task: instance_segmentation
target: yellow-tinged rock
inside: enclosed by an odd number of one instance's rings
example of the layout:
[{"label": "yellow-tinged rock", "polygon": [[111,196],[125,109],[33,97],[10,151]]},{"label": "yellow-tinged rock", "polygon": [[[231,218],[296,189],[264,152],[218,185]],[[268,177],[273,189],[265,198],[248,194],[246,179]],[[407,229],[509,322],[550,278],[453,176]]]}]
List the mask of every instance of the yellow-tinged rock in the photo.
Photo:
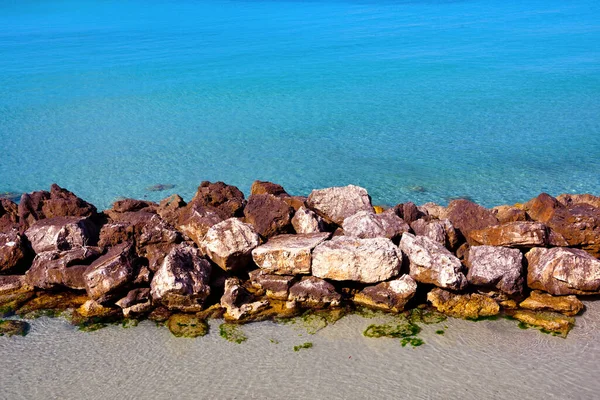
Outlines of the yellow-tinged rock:
[{"label": "yellow-tinged rock", "polygon": [[374,211],[376,214],[380,214],[384,212],[385,211],[383,207],[381,206],[373,206]]},{"label": "yellow-tinged rock", "polygon": [[574,295],[562,296],[553,296],[547,293],[544,293],[540,291],[532,291],[529,297],[520,303],[520,307],[526,309],[537,311],[554,311],[562,313],[568,316],[573,316],[579,313],[584,307],[583,303]]},{"label": "yellow-tinged rock", "polygon": [[80,306],[76,311],[79,315],[85,318],[100,317],[106,317],[111,315],[115,313],[115,309],[103,306],[99,303],[95,301],[90,299]]},{"label": "yellow-tinged rock", "polygon": [[24,316],[31,313],[44,313],[47,311],[59,312],[71,308],[78,308],[90,298],[86,295],[68,292],[56,293],[38,293],[36,297],[29,301],[16,312],[20,316]]},{"label": "yellow-tinged rock", "polygon": [[491,298],[487,296],[474,293],[472,294],[458,294],[445,290],[439,288],[435,288],[427,294],[427,300],[440,312],[447,315],[458,318],[471,319],[475,319],[497,315],[501,309],[498,303]]},{"label": "yellow-tinged rock", "polygon": [[565,316],[559,313],[542,311],[518,310],[510,314],[512,317],[523,323],[540,329],[544,332],[553,334],[562,337],[566,337],[568,333],[573,327],[575,323],[575,318]]}]

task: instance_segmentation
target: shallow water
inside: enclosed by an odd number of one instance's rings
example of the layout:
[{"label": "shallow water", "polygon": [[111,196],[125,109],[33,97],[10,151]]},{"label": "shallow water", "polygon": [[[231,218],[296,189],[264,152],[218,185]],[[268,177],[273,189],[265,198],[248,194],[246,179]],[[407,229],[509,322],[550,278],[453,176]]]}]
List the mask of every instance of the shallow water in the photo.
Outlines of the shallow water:
[{"label": "shallow water", "polygon": [[[0,338],[0,399],[104,399],[175,398],[182,399],[215,398],[223,399],[268,398],[304,399],[355,399],[378,398],[419,399],[440,398],[485,399],[542,399],[595,398],[600,387],[596,374],[600,352],[600,302],[586,302],[587,308],[566,340],[531,330],[518,329],[516,321],[503,320],[474,322],[452,319],[434,325],[422,325],[425,344],[419,347],[402,347],[398,339],[366,338],[360,334],[373,321],[356,315],[348,316],[310,336],[301,325],[277,325],[267,322],[242,326],[249,340],[241,344],[227,342],[218,335],[218,321],[212,322],[210,335],[195,339],[174,338],[166,328],[158,328],[148,321],[129,329],[113,326],[89,333],[78,331],[64,320],[43,318],[33,320],[31,332],[25,337]],[[294,352],[293,346],[312,341],[313,348]],[[445,329],[445,335],[435,334],[437,329]]]},{"label": "shallow water", "polygon": [[[60,1],[0,0],[0,192],[46,189],[54,181],[103,208],[121,195],[157,200],[176,191],[189,199],[201,180],[224,180],[247,192],[254,178],[279,182],[293,194],[306,194],[313,188],[352,183],[366,187],[377,203],[446,201],[453,196],[469,196],[487,206],[526,200],[542,192],[600,192],[600,3],[595,0],[576,1],[540,0],[514,2],[365,0],[291,1],[145,0]],[[177,185],[163,192],[150,192],[144,189],[155,184]]]}]

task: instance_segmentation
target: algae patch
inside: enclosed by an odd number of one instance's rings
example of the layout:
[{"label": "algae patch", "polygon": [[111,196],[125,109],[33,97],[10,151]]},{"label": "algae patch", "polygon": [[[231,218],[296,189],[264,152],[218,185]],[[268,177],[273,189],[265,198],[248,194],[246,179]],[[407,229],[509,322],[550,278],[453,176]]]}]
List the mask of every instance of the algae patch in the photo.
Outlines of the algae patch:
[{"label": "algae patch", "polygon": [[381,337],[398,338],[404,338],[416,335],[422,330],[418,325],[416,325],[411,322],[407,321],[405,323],[391,324],[376,325],[376,324],[369,325],[363,333],[364,336],[369,337],[377,338]]},{"label": "algae patch", "polygon": [[297,352],[301,350],[302,349],[308,349],[313,347],[313,343],[309,342],[305,342],[304,344],[294,346],[294,351]]},{"label": "algae patch", "polygon": [[8,336],[8,337],[16,335],[22,336],[26,336],[29,331],[30,327],[28,323],[24,321],[12,320],[0,320],[0,336]]},{"label": "algae patch", "polygon": [[408,344],[409,344],[413,347],[417,347],[423,345],[424,343],[424,341],[422,339],[413,337],[406,337],[401,340],[401,344],[403,348],[404,347]]},{"label": "algae patch", "polygon": [[240,344],[248,339],[241,329],[239,325],[227,323],[224,323],[219,326],[219,332],[220,336],[229,341],[235,343]]}]

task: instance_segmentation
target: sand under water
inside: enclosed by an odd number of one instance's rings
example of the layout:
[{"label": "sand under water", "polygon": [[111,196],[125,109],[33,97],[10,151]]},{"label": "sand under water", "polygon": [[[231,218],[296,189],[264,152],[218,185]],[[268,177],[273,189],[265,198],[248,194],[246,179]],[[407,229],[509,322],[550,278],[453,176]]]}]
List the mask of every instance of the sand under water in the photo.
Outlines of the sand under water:
[{"label": "sand under water", "polygon": [[[600,354],[600,302],[587,301],[585,314],[578,316],[576,326],[566,339],[545,334],[533,329],[520,329],[515,321],[503,319],[473,322],[450,318],[440,323],[423,326],[419,336],[426,343],[420,347],[402,346],[399,339],[363,337],[362,332],[375,320],[352,314],[310,335],[305,324],[252,323],[241,327],[248,340],[240,344],[230,342],[219,336],[219,321],[212,321],[210,334],[194,339],[176,338],[166,329],[146,320],[135,327],[110,326],[94,332],[81,332],[61,318],[51,319],[44,317],[31,321],[31,332],[25,337],[0,337],[0,399],[108,399],[172,398],[183,399],[215,398],[222,399],[274,398],[297,399],[451,398],[472,399],[542,399],[595,398],[600,388],[597,371]],[[295,351],[293,347],[312,342],[312,348]]]}]

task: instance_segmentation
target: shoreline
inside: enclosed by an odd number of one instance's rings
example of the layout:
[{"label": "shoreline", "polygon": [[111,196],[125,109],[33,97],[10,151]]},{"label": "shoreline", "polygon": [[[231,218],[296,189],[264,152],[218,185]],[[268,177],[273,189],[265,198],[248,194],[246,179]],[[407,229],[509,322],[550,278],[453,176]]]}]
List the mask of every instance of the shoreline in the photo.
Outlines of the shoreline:
[{"label": "shoreline", "polygon": [[[600,198],[590,195],[539,196],[526,203],[487,209],[465,199],[454,200],[446,207],[430,203],[418,206],[408,201],[389,208],[372,205],[367,190],[353,185],[314,190],[308,197],[290,196],[281,185],[256,180],[247,199],[239,189],[221,182],[203,182],[189,204],[176,194],[158,203],[132,199],[117,200],[110,209],[98,213],[96,207],[55,184],[47,191],[24,194],[18,205],[4,198],[0,212],[0,317],[64,316],[83,330],[95,330],[114,323],[131,324],[147,319],[166,325],[175,336],[196,337],[208,334],[207,320],[225,318],[219,335],[237,343],[245,340],[236,325],[261,320],[299,321],[317,331],[351,313],[385,315],[391,321],[368,326],[364,336],[398,338],[403,346],[421,346],[419,335],[423,325],[450,317],[475,320],[505,317],[517,320],[521,328],[534,327],[546,333],[566,337],[584,307],[578,297],[600,294]],[[6,335],[27,333],[28,323],[12,318],[0,321],[0,328]],[[299,343],[298,352],[311,347],[311,342]]]}]

